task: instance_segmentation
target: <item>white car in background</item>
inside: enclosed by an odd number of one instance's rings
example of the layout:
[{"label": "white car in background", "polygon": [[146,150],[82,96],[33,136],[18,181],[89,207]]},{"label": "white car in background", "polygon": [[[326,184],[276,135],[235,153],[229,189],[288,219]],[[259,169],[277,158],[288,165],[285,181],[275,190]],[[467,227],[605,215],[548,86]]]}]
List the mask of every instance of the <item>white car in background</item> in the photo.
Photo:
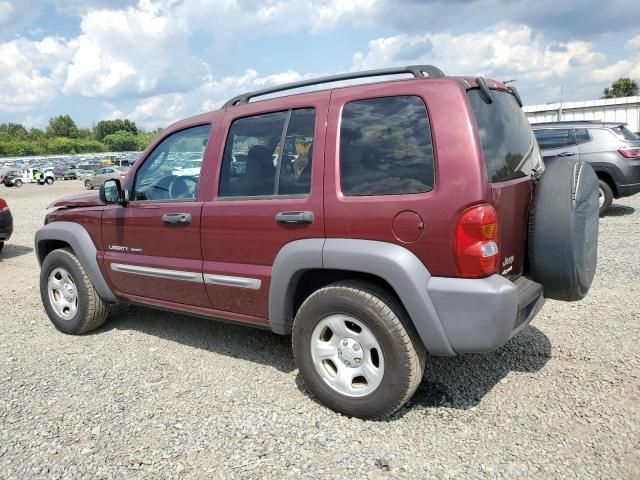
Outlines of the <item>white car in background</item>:
[{"label": "white car in background", "polygon": [[190,160],[184,163],[182,167],[177,167],[172,171],[172,175],[177,176],[199,176],[201,169],[202,163],[202,159],[197,160]]}]

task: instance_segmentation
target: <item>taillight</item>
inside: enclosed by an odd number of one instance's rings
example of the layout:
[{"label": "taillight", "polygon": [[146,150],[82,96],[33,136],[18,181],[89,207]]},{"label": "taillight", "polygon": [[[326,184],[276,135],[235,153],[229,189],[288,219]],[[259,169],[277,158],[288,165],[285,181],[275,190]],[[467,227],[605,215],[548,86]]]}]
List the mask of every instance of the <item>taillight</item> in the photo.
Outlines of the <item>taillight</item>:
[{"label": "taillight", "polygon": [[456,226],[455,245],[455,252],[459,276],[469,278],[477,278],[491,275],[497,271],[499,255],[499,250],[497,242],[498,228],[498,221],[497,214],[493,206],[486,204],[470,207],[461,213]]},{"label": "taillight", "polygon": [[640,158],[640,147],[623,147],[618,150],[619,153],[623,156],[627,158]]},{"label": "taillight", "polygon": [[0,212],[4,212],[9,209],[8,205],[5,200],[1,199],[0,200]]}]

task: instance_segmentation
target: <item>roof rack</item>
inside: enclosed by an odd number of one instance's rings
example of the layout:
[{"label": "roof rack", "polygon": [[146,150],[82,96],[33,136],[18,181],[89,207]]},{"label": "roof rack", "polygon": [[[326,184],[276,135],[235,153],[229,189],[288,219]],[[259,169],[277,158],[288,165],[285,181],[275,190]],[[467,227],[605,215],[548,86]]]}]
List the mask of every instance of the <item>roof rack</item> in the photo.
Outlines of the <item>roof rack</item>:
[{"label": "roof rack", "polygon": [[250,99],[257,97],[288,90],[321,84],[354,79],[401,74],[411,74],[416,78],[425,78],[425,72],[431,78],[441,78],[446,75],[437,67],[430,65],[412,65],[412,66],[389,68],[348,73],[322,77],[279,85],[272,87],[245,93],[237,96],[231,99],[224,104],[222,108],[249,103]]}]

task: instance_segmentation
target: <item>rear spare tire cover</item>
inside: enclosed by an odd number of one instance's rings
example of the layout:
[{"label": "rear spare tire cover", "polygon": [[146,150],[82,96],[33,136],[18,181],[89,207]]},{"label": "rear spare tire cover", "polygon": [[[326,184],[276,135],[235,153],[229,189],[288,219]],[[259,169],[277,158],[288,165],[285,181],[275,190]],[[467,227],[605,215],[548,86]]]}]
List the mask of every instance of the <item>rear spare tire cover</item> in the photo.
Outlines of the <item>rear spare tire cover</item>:
[{"label": "rear spare tire cover", "polygon": [[597,264],[597,249],[599,218],[598,181],[596,174],[589,164],[574,159],[556,158],[546,162],[546,169],[537,185],[530,213],[528,254],[531,273],[534,280],[543,285],[545,297],[565,301],[577,301],[585,297],[593,280]]}]

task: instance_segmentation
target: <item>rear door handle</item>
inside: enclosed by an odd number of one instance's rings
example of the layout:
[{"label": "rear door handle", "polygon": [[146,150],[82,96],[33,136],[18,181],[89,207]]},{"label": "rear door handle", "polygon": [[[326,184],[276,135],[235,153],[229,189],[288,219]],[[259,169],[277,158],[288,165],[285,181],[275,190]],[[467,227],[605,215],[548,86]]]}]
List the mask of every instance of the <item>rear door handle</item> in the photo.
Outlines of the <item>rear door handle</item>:
[{"label": "rear door handle", "polygon": [[163,215],[162,219],[165,224],[187,225],[191,223],[192,218],[190,213],[173,213],[171,214],[167,214]]},{"label": "rear door handle", "polygon": [[286,211],[284,212],[280,212],[276,214],[275,218],[278,223],[289,224],[312,224],[314,220],[314,216],[313,212],[309,211]]},{"label": "rear door handle", "polygon": [[568,156],[572,156],[576,154],[573,152],[562,152],[557,155],[557,156],[562,157]]}]

